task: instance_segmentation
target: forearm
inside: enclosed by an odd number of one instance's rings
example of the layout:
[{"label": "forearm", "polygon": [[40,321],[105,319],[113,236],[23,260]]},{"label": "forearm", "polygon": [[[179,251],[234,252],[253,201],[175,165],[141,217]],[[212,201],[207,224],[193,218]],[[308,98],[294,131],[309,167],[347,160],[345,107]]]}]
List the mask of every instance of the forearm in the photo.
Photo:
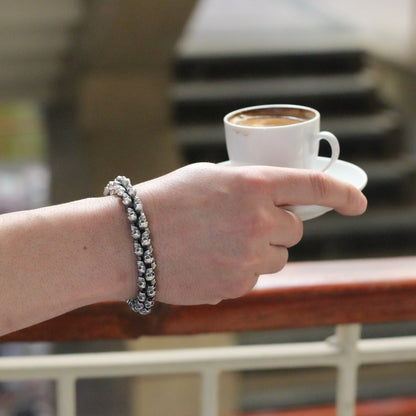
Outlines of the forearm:
[{"label": "forearm", "polygon": [[135,259],[132,249],[128,222],[118,198],[106,198],[93,198],[31,211],[7,214],[0,217],[0,334],[10,332],[53,317],[79,307],[103,301],[123,300],[135,294]]},{"label": "forearm", "polygon": [[[136,186],[148,219],[157,267],[157,300],[164,303],[184,305],[208,303],[214,304],[222,300],[241,296],[253,287],[259,275],[278,272],[287,262],[287,250],[301,239],[303,228],[301,219],[284,208],[291,205],[320,205],[333,208],[346,215],[359,215],[366,210],[366,200],[363,194],[351,185],[333,178],[321,172],[267,167],[223,167],[211,164],[195,164],[180,169],[162,177]],[[123,300],[136,296],[137,260],[133,249],[131,230],[124,207],[117,196],[83,200],[52,207],[0,216],[0,335],[37,323],[82,306],[109,300]]]}]

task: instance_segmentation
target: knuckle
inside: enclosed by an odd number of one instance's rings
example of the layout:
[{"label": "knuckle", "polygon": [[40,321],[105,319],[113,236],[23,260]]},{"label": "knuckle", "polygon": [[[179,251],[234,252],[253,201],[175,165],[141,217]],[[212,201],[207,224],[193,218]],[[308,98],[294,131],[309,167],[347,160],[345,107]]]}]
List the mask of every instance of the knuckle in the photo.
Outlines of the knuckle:
[{"label": "knuckle", "polygon": [[293,240],[289,247],[291,247],[299,243],[301,240],[303,236],[304,228],[302,220],[297,216],[294,216],[294,225],[292,228],[293,236]]},{"label": "knuckle", "polygon": [[256,284],[258,280],[259,275],[252,275],[252,276],[246,279],[245,279],[244,283],[241,288],[241,292],[240,296],[242,296],[248,293],[253,289]]},{"label": "knuckle", "polygon": [[356,201],[356,189],[355,189],[351,187],[346,187],[345,197],[345,201],[346,201],[345,205],[349,207],[350,206],[354,206]]},{"label": "knuckle", "polygon": [[249,169],[240,169],[236,171],[238,185],[239,185],[242,192],[246,192],[249,194],[263,192],[266,185],[266,178],[261,173],[256,170],[252,169],[248,170]]},{"label": "knuckle", "polygon": [[247,222],[247,228],[250,232],[250,237],[259,237],[265,234],[269,230],[271,225],[271,221],[267,217],[260,209],[258,209],[250,215]]},{"label": "knuckle", "polygon": [[281,271],[286,265],[289,259],[289,252],[287,248],[283,246],[279,246],[281,247],[276,247],[277,252],[276,252],[273,263],[270,265],[270,269],[267,273],[277,273]]},{"label": "knuckle", "polygon": [[282,270],[285,266],[287,263],[289,259],[289,252],[287,248],[283,247],[282,247],[279,254],[279,261],[277,265],[277,269],[276,272],[278,272]]},{"label": "knuckle", "polygon": [[289,258],[289,252],[287,248],[285,247],[277,247],[274,249],[278,250],[274,255],[273,261],[267,264],[264,264],[262,269],[258,269],[263,271],[259,274],[274,274],[278,273],[285,267],[288,262]]},{"label": "knuckle", "polygon": [[261,255],[251,245],[247,247],[240,253],[240,257],[238,263],[239,263],[240,271],[244,274],[248,274],[255,270],[261,262]]},{"label": "knuckle", "polygon": [[326,199],[330,192],[330,185],[328,181],[324,175],[320,172],[311,172],[309,178],[312,190],[313,193],[318,196],[319,199]]},{"label": "knuckle", "polygon": [[234,287],[230,290],[228,292],[228,298],[232,299],[237,298],[242,296],[245,292],[242,285],[236,286],[238,285],[234,285]]}]

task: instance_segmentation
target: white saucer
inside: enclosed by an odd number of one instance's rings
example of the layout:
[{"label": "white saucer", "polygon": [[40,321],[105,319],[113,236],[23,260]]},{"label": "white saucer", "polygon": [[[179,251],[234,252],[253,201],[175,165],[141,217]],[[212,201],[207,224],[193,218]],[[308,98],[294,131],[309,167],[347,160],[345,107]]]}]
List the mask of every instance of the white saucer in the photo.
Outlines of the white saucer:
[{"label": "white saucer", "polygon": [[[338,160],[325,172],[328,174],[337,179],[350,183],[360,190],[361,190],[366,186],[368,178],[366,172],[361,168],[351,163],[342,160]],[[304,221],[318,217],[332,210],[332,208],[314,205],[306,206],[289,206],[285,208],[295,213]],[[322,157],[318,157],[316,163],[316,169],[319,170],[323,168],[328,162],[330,158]],[[243,166],[243,164],[239,164],[231,161],[220,162],[221,165],[228,166]]]}]

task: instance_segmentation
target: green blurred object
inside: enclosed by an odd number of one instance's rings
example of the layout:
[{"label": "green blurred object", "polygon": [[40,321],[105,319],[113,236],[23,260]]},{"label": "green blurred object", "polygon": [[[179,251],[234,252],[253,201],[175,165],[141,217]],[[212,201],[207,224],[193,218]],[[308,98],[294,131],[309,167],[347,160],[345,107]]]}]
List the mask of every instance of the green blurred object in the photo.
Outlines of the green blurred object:
[{"label": "green blurred object", "polygon": [[43,115],[39,104],[31,101],[15,101],[11,102],[0,102],[0,214],[13,211],[40,207],[48,203],[50,190],[50,171],[47,158],[47,137],[43,122]]},{"label": "green blurred object", "polygon": [[0,162],[8,161],[24,161],[28,160],[35,161],[41,161],[46,159],[47,150],[46,141],[46,134],[43,123],[43,119],[41,109],[37,103],[29,101],[16,101],[14,102],[0,102]]}]

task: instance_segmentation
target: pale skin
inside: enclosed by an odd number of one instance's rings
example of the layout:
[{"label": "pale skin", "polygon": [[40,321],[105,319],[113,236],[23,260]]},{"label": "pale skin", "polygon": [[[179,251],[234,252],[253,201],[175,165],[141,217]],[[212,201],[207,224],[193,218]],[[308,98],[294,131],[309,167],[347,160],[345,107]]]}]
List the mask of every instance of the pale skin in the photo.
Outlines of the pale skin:
[{"label": "pale skin", "polygon": [[[319,172],[268,167],[226,167],[210,164],[194,164],[153,180],[135,186],[143,204],[149,223],[157,266],[157,301],[172,304],[215,304],[224,299],[242,296],[252,289],[260,275],[280,271],[288,261],[288,249],[299,242],[303,233],[303,225],[299,217],[283,208],[288,205],[323,205],[333,208],[343,215],[360,215],[366,210],[367,202],[363,194],[352,186]],[[104,301],[120,301],[134,296],[136,291],[136,266],[129,229],[129,224],[119,198],[111,197],[92,198],[34,210],[0,215],[0,335],[26,327],[80,307]]]}]

